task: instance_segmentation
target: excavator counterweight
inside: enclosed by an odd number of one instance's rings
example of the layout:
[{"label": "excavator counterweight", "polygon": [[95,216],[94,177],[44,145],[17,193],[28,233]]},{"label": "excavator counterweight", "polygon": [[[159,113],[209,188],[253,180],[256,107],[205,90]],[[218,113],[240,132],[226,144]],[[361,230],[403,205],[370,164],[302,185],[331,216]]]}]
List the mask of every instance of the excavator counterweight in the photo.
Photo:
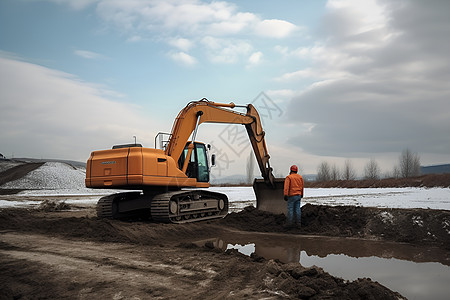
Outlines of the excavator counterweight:
[{"label": "excavator counterweight", "polygon": [[163,149],[144,148],[139,144],[118,145],[109,150],[93,151],[87,163],[85,185],[91,188],[141,190],[141,192],[126,192],[106,196],[100,199],[97,206],[98,217],[117,218],[146,214],[150,216],[153,220],[163,222],[182,223],[224,217],[228,211],[228,198],[224,194],[195,189],[183,190],[183,188],[209,188],[210,167],[206,144],[196,141],[196,136],[200,123],[211,123],[241,124],[245,125],[263,180],[255,180],[254,186],[258,208],[276,213],[283,212],[282,179],[274,179],[269,161],[269,156],[259,114],[253,105],[248,104],[246,114],[232,110],[237,106],[233,103],[226,104],[213,102],[203,99],[189,103],[179,113],[175,120],[167,143]]}]

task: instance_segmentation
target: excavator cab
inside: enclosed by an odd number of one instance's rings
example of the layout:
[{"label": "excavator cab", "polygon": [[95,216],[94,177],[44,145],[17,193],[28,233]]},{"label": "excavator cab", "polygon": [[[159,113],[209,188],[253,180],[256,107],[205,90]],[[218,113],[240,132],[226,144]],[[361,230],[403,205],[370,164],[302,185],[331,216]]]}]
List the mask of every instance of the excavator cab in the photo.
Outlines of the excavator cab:
[{"label": "excavator cab", "polygon": [[[207,149],[205,144],[200,142],[194,142],[194,148],[191,155],[186,172],[186,175],[190,178],[196,178],[198,182],[209,182],[210,177],[209,170],[209,165],[208,160]],[[185,162],[188,151],[188,146],[192,142],[188,141],[178,161],[179,168],[182,169]]]}]

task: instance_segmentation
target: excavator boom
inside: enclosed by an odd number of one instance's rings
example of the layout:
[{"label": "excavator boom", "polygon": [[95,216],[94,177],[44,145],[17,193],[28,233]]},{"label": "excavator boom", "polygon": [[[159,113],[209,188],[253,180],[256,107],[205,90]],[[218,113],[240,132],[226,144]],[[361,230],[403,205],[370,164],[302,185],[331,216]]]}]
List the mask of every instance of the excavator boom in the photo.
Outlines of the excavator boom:
[{"label": "excavator boom", "polygon": [[273,186],[274,179],[269,162],[269,156],[265,140],[265,133],[262,128],[262,124],[258,112],[251,103],[246,106],[247,110],[246,114],[234,111],[226,108],[234,108],[237,106],[233,103],[228,104],[212,102],[205,99],[198,101],[190,102],[178,115],[174,123],[170,139],[165,151],[166,155],[177,158],[181,155],[186,143],[193,132],[195,132],[199,125],[203,123],[216,123],[239,124],[245,125],[261,174],[267,183]]}]

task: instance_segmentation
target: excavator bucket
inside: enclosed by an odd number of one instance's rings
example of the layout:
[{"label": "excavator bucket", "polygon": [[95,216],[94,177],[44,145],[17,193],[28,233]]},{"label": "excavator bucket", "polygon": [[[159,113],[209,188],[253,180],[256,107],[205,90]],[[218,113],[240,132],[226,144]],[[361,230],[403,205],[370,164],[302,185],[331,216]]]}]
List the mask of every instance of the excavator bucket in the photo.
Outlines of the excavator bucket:
[{"label": "excavator bucket", "polygon": [[274,178],[274,187],[267,183],[262,179],[255,179],[253,184],[253,188],[256,196],[257,204],[257,209],[275,214],[286,214],[287,209],[287,205],[284,199],[283,188],[284,190],[284,178]]}]

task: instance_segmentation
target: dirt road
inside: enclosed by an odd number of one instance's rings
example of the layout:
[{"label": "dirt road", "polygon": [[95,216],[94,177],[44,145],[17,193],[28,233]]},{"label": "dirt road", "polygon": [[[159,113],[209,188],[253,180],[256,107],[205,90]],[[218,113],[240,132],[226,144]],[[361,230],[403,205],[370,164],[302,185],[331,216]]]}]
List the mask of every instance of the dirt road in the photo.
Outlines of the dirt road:
[{"label": "dirt road", "polygon": [[[350,283],[330,275],[317,267],[305,268],[296,263],[286,264],[256,256],[247,257],[234,250],[221,251],[213,248],[211,243],[197,243],[220,235],[246,230],[244,219],[253,226],[276,232],[275,227],[268,227],[267,219],[272,223],[279,217],[267,215],[261,219],[261,214],[250,208],[238,214],[233,214],[222,220],[183,225],[158,224],[142,220],[124,221],[97,219],[94,208],[73,208],[69,211],[55,211],[47,212],[34,209],[1,209],[0,214],[0,287],[2,299],[70,298],[133,299],[172,299],[176,298],[199,299],[284,299],[288,298],[321,299],[329,298],[368,299],[397,299],[401,296],[368,279],[361,279]],[[325,220],[326,209],[316,215],[316,222]],[[311,214],[308,223],[315,224]]]}]

